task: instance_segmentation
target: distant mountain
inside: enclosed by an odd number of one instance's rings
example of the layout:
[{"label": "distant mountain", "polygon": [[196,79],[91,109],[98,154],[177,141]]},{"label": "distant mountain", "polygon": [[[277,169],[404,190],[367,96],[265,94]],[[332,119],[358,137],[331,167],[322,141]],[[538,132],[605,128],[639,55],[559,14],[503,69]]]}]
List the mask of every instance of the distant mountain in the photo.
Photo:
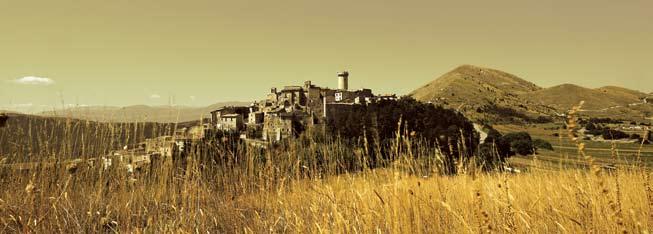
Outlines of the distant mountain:
[{"label": "distant mountain", "polygon": [[[443,75],[433,81],[414,91],[410,95],[417,99],[425,100],[430,99],[434,100],[439,98],[443,98],[452,100],[455,99],[470,98],[481,99],[477,93],[483,93],[492,94],[492,96],[503,95],[509,93],[514,94],[518,94],[530,92],[543,89],[534,84],[511,74],[497,70],[469,65],[462,65]],[[453,93],[457,94],[460,96],[449,95]],[[470,90],[470,88],[476,88],[477,90]]]},{"label": "distant mountain", "polygon": [[646,93],[639,91],[616,86],[603,86],[605,87],[598,88],[599,91],[612,95],[616,95],[625,97],[631,99],[627,101],[631,101],[635,99],[640,100],[643,98],[649,96]]},{"label": "distant mountain", "polygon": [[620,87],[608,86],[596,89],[591,89],[571,84],[564,84],[537,91],[524,96],[534,102],[551,106],[559,110],[569,109],[571,106],[576,105],[581,101],[586,101],[582,109],[591,110],[601,110],[609,108],[628,106],[630,104],[641,103],[643,98],[647,96],[641,92]]},{"label": "distant mountain", "polygon": [[595,89],[591,89],[571,84],[563,84],[535,92],[524,96],[524,98],[542,105],[546,105],[551,107],[562,113],[569,109],[572,106],[584,101],[581,112],[582,115],[590,117],[606,117],[618,119],[637,121],[645,121],[653,115],[653,103],[645,101],[646,95],[645,93],[620,87],[608,86]]},{"label": "distant mountain", "polygon": [[506,117],[502,112],[509,112],[510,117],[522,119],[527,118],[534,118],[545,113],[549,114],[553,111],[545,106],[535,104],[521,98],[521,95],[538,91],[543,89],[530,82],[511,74],[498,70],[469,65],[463,65],[441,76],[433,81],[410,93],[409,96],[421,101],[439,104],[459,110],[472,119],[500,119]]},{"label": "distant mountain", "polygon": [[0,114],[19,114],[18,112],[14,111],[4,110],[0,110]]},{"label": "distant mountain", "polygon": [[209,117],[209,112],[224,106],[248,106],[250,102],[222,102],[203,107],[173,106],[156,106],[138,105],[122,107],[102,106],[97,106],[75,107],[62,110],[42,112],[38,114],[42,116],[57,117],[63,117],[104,122],[150,122],[169,123],[193,121]]},{"label": "distant mountain", "polygon": [[638,91],[614,86],[607,86],[595,89],[587,88],[572,84],[563,84],[548,88],[542,88],[528,81],[509,73],[493,69],[469,65],[462,65],[408,94],[419,101],[430,102],[459,110],[471,119],[479,120],[500,121],[524,121],[531,122],[542,117],[552,117],[566,112],[581,101],[585,101],[583,108],[583,114],[593,117],[611,117],[625,119],[641,119],[653,114],[653,105],[644,102],[645,97],[652,95]]}]

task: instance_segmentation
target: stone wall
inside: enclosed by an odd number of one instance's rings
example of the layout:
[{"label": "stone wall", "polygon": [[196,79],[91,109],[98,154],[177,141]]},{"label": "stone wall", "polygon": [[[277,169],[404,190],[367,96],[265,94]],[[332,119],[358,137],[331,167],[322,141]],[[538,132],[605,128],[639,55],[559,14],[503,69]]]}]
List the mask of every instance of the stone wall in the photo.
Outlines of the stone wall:
[{"label": "stone wall", "polygon": [[293,133],[292,124],[292,118],[286,117],[282,117],[274,115],[266,115],[265,120],[263,126],[263,131],[262,135],[264,140],[278,141],[284,139],[291,137]]}]

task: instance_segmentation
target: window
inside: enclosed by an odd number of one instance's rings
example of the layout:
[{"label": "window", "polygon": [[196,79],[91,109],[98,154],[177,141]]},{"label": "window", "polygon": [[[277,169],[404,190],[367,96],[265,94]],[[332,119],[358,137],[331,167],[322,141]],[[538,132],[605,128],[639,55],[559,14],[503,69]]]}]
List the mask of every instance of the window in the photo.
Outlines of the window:
[{"label": "window", "polygon": [[342,101],[342,93],[338,92],[336,93],[335,94],[335,101]]}]

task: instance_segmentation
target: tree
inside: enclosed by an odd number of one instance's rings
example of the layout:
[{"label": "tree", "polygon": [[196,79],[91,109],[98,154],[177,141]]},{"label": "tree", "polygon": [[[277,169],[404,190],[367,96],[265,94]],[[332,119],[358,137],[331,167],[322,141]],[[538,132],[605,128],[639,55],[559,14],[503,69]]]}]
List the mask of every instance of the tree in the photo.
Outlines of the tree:
[{"label": "tree", "polygon": [[493,153],[498,153],[499,156],[502,161],[505,157],[507,157],[512,156],[510,148],[510,142],[496,130],[492,128],[488,131],[488,135],[485,140],[483,144],[490,145],[494,145],[493,150],[494,148]]},{"label": "tree", "polygon": [[[368,137],[367,142],[377,142],[381,143],[401,137],[406,133],[415,133],[410,135],[420,139],[431,145],[439,147],[439,151],[445,155],[446,159],[451,161],[461,155],[471,157],[477,149],[479,137],[471,122],[459,112],[430,104],[419,102],[409,97],[403,97],[397,101],[389,100],[382,100],[378,102],[364,105],[339,106],[329,110],[330,116],[327,123],[328,129],[331,133],[353,142],[358,142],[364,136]],[[383,157],[387,157],[389,153],[381,152]],[[385,150],[380,146],[375,147],[380,147],[381,151]],[[373,137],[378,139],[369,138]]]},{"label": "tree", "polygon": [[553,151],[554,150],[553,147],[549,142],[542,139],[534,139],[533,142],[534,147],[537,149],[544,149]]},{"label": "tree", "polygon": [[554,120],[550,117],[544,116],[538,116],[538,117],[532,120],[535,123],[552,123],[553,121]]},{"label": "tree", "polygon": [[505,158],[506,158],[515,154],[511,152],[510,147],[510,143],[505,140],[500,132],[488,126],[485,127],[488,128],[487,136],[484,141],[479,147],[477,155],[483,162],[482,166],[486,169],[493,169],[499,167],[501,163],[505,162]]},{"label": "tree", "polygon": [[516,132],[514,133],[508,133],[502,137],[502,141],[506,144],[510,145],[510,150],[506,156],[511,156],[515,154],[526,155],[532,154],[534,148],[531,136],[526,132]]},{"label": "tree", "polygon": [[0,114],[0,127],[4,127],[5,126],[8,119],[8,116],[4,114]]},{"label": "tree", "polygon": [[525,139],[517,139],[519,140],[512,141],[511,144],[511,150],[516,153],[522,155],[529,155],[534,153],[534,151],[533,142]]},{"label": "tree", "polygon": [[622,139],[626,139],[630,137],[628,134],[621,131],[607,128],[605,128],[602,133],[603,138],[607,140]]},{"label": "tree", "polygon": [[638,140],[641,141],[642,139],[642,137],[638,134],[634,133],[632,134],[631,134],[629,138],[634,140]]},{"label": "tree", "polygon": [[585,125],[585,129],[588,131],[593,131],[597,129],[596,125],[594,123],[590,122],[589,122]]}]

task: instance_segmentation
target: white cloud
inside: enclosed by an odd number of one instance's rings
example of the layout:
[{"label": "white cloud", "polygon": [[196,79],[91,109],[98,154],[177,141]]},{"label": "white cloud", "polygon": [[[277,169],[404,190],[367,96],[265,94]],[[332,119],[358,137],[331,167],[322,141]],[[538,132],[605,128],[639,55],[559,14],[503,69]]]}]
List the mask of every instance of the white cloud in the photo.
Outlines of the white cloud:
[{"label": "white cloud", "polygon": [[45,85],[43,86],[51,85],[55,83],[55,81],[49,78],[41,77],[30,76],[26,76],[26,77],[19,78],[12,81],[14,83],[26,85]]},{"label": "white cloud", "polygon": [[159,99],[162,97],[160,95],[156,94],[151,94],[150,97],[152,99]]}]

